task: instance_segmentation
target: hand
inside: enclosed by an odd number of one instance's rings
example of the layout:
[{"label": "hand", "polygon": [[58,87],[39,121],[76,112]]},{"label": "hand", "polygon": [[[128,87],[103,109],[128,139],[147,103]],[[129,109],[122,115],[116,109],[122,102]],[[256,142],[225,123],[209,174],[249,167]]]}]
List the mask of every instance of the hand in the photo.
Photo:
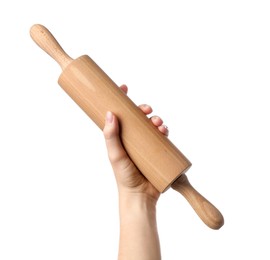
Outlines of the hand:
[{"label": "hand", "polygon": [[[158,199],[160,194],[158,190],[143,176],[136,166],[129,157],[126,152],[122,145],[121,140],[119,136],[119,128],[118,121],[116,116],[110,112],[107,112],[104,130],[103,131],[105,139],[108,152],[108,156],[110,160],[115,176],[117,182],[119,193],[142,195],[152,198],[156,202]],[[168,135],[168,131],[167,127],[163,125],[163,122],[161,118],[157,116],[151,117],[151,121],[164,135]],[[148,105],[140,105],[139,107],[147,116],[152,112],[152,108]],[[120,87],[123,92],[127,94],[127,86],[124,85]]]}]

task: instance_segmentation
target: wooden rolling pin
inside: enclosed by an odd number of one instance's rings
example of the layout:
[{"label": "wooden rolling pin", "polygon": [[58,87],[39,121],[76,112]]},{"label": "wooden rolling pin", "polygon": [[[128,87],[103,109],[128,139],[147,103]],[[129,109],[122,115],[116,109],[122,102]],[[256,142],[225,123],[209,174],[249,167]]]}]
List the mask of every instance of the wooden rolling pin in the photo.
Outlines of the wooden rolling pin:
[{"label": "wooden rolling pin", "polygon": [[186,198],[203,221],[210,227],[214,229],[220,228],[223,224],[223,218],[220,212],[209,202],[196,191],[189,183],[184,173],[188,170],[191,165],[189,161],[166,136],[160,133],[145,115],[121,90],[89,56],[85,55],[74,60],[66,54],[62,48],[50,32],[43,26],[38,24],[31,27],[30,34],[33,40],[59,64],[63,70],[59,78],[58,83],[65,91],[85,112],[96,124],[100,129],[104,129],[106,111],[111,111],[118,117],[121,129],[121,140],[129,156],[143,174],[160,192],[164,192],[174,183],[172,188],[178,191]]}]

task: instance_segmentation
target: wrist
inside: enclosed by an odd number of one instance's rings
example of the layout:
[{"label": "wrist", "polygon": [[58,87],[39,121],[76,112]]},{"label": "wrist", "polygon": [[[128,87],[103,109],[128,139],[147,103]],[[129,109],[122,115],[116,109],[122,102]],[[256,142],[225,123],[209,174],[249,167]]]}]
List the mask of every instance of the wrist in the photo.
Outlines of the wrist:
[{"label": "wrist", "polygon": [[120,220],[122,224],[126,222],[132,222],[134,218],[138,220],[142,218],[144,219],[148,219],[152,221],[156,218],[156,204],[157,200],[146,194],[142,194],[132,193],[130,194],[124,193],[120,194],[119,195],[119,206]]},{"label": "wrist", "polygon": [[126,231],[132,231],[136,226],[136,232],[143,232],[147,230],[157,230],[156,221],[156,202],[157,201],[145,194],[138,194],[125,194],[125,196],[121,195],[119,199],[120,226],[121,234]]},{"label": "wrist", "polygon": [[155,209],[156,207],[157,199],[159,198],[156,198],[150,195],[145,193],[127,192],[119,192],[119,204],[120,208],[124,208],[129,209],[133,207],[140,207],[143,209]]},{"label": "wrist", "polygon": [[147,194],[130,193],[119,193],[120,225],[120,240],[119,259],[161,259],[160,254],[159,242],[157,229],[156,214],[156,202],[158,201]]}]

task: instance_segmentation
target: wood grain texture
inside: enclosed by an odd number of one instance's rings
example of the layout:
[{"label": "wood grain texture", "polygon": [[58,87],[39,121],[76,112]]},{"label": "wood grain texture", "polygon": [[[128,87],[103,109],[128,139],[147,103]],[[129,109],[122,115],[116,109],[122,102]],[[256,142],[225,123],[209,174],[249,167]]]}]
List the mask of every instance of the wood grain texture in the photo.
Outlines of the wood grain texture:
[{"label": "wood grain texture", "polygon": [[59,77],[59,84],[66,92],[85,112],[97,125],[100,129],[104,129],[105,116],[107,111],[113,112],[118,118],[120,123],[121,137],[123,144],[130,157],[139,169],[145,176],[160,192],[164,192],[171,184],[178,177],[192,165],[188,160],[170,141],[167,137],[162,134],[150,121],[145,115],[119,88],[90,57],[84,55],[70,63]]},{"label": "wood grain texture", "polygon": [[30,35],[36,44],[48,54],[59,64],[63,71],[65,68],[73,59],[68,55],[66,53],[62,48],[58,42],[47,28],[42,25],[38,24],[36,24],[31,27],[30,31]]},{"label": "wood grain texture", "polygon": [[224,223],[224,219],[220,211],[211,203],[205,198],[196,190],[193,187],[190,183],[186,175],[182,174],[172,185],[171,187],[183,195],[193,208],[197,214],[205,224],[209,227],[213,229],[218,229],[222,227]]},{"label": "wood grain texture", "polygon": [[122,142],[128,154],[145,177],[162,193],[169,188],[172,182],[176,179],[191,166],[189,160],[171,143],[169,139],[158,131],[144,114],[119,88],[93,60],[86,55],[82,56],[75,60],[69,57],[48,29],[42,25],[37,24],[31,27],[30,32],[32,39],[60,65],[63,71],[58,80],[59,84],[65,91],[85,112],[97,125],[100,129],[104,129],[104,123],[106,112],[111,111],[118,117],[120,124],[120,133]]},{"label": "wood grain texture", "polygon": [[55,60],[59,63],[63,71],[58,80],[59,84],[65,91],[82,109],[96,124],[100,129],[104,129],[106,112],[111,111],[118,117],[120,124],[120,134],[122,142],[128,154],[133,161],[142,173],[160,192],[164,192],[171,186],[185,197],[205,224],[214,229],[220,228],[223,224],[224,220],[222,215],[215,206],[214,206],[192,187],[184,173],[190,168],[191,163],[169,139],[158,130],[130,98],[123,93],[120,89],[92,59],[86,55],[80,57],[74,60],[68,56],[50,32],[43,25],[33,25],[30,31],[31,36],[36,43]]}]

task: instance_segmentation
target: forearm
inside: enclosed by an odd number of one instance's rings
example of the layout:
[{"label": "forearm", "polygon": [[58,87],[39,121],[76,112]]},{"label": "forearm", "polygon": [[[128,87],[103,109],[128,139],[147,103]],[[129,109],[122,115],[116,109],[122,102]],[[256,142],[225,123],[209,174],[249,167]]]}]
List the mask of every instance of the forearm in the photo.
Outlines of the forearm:
[{"label": "forearm", "polygon": [[120,232],[119,255],[119,260],[157,260],[161,259],[160,250],[159,240],[158,236],[156,220],[156,201],[146,196],[133,194],[129,196],[120,196],[119,207],[120,205]]}]

